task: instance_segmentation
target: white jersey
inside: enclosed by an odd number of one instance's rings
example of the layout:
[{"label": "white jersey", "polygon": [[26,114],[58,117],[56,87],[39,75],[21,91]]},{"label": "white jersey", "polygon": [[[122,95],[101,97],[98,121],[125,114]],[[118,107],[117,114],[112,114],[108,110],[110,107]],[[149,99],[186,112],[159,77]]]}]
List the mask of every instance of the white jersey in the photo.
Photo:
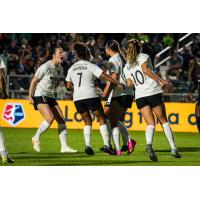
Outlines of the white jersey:
[{"label": "white jersey", "polygon": [[38,68],[35,74],[36,77],[40,79],[40,80],[36,87],[35,91],[34,96],[45,96],[53,98],[55,98],[55,96],[54,94],[60,77],[61,78],[63,75],[63,69],[61,65],[56,66],[52,64],[51,60],[49,60]]},{"label": "white jersey", "polygon": [[[112,73],[117,73],[119,77],[119,82],[124,84],[125,86],[126,84],[126,80],[123,70],[123,64],[120,56],[118,53],[114,55],[110,58],[108,62],[108,66],[110,66],[108,70],[109,75],[112,75]],[[123,90],[119,89],[121,88],[115,87],[110,95],[111,96],[112,94],[112,97],[116,97],[126,95],[134,95],[134,93],[133,88],[128,88],[128,87]]]},{"label": "white jersey", "polygon": [[103,72],[103,70],[96,65],[89,62],[87,61],[81,60],[70,66],[72,67],[68,70],[68,74],[66,78],[66,81],[72,82],[74,86],[74,90],[73,99],[74,101],[91,98],[99,97],[99,95],[97,93],[94,82],[97,77],[98,79]]},{"label": "white jersey", "polygon": [[135,67],[132,67],[127,63],[124,68],[124,73],[127,80],[128,78],[132,80],[135,86],[135,99],[137,99],[143,97],[149,96],[161,93],[163,93],[163,91],[159,85],[158,86],[157,82],[147,76],[143,73],[141,65],[145,63],[147,63],[148,67],[152,70],[153,70],[153,67],[150,58],[147,54],[141,53],[140,53],[137,58]]},{"label": "white jersey", "polygon": [[2,58],[1,57],[0,55],[0,67],[1,69],[5,69],[6,67],[6,66]]}]

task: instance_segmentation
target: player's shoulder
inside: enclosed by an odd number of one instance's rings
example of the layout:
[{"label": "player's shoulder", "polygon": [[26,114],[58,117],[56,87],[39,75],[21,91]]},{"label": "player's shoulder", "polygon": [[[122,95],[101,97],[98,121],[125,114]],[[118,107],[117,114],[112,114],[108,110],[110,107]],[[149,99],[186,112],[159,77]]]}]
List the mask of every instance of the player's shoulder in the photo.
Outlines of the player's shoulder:
[{"label": "player's shoulder", "polygon": [[50,68],[51,66],[51,65],[50,61],[46,61],[46,62],[41,65],[40,65],[38,69],[42,70],[46,70]]},{"label": "player's shoulder", "polygon": [[144,53],[139,53],[138,58],[139,63],[142,64],[148,60],[149,59],[149,55]]}]

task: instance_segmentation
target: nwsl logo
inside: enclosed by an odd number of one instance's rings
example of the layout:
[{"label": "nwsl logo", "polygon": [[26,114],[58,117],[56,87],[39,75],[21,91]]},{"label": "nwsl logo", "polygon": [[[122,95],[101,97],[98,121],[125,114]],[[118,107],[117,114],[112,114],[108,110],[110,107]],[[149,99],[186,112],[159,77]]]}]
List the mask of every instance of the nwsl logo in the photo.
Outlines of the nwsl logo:
[{"label": "nwsl logo", "polygon": [[18,103],[7,103],[4,110],[3,115],[3,119],[12,126],[16,126],[18,124],[23,120],[24,120],[25,116],[23,108],[23,105]]}]

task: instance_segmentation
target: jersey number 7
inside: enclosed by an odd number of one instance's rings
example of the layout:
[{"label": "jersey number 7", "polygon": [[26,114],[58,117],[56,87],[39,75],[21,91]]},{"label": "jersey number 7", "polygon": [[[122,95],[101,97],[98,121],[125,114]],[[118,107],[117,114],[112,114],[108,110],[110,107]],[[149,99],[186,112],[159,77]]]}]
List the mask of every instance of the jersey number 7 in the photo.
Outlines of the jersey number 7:
[{"label": "jersey number 7", "polygon": [[78,84],[79,88],[81,85],[82,73],[77,73],[77,74],[79,77],[79,86]]}]

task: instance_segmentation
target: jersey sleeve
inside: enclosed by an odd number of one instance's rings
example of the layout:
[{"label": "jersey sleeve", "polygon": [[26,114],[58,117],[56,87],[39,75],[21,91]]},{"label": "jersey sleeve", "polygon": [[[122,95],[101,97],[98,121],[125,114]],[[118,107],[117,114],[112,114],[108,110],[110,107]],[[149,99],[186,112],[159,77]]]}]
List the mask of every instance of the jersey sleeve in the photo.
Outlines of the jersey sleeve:
[{"label": "jersey sleeve", "polygon": [[112,61],[109,61],[108,63],[108,67],[110,75],[113,73],[117,73],[118,75],[119,71],[119,67],[115,65]]},{"label": "jersey sleeve", "polygon": [[0,56],[0,67],[1,69],[5,69],[6,67],[6,66],[2,58]]},{"label": "jersey sleeve", "polygon": [[146,54],[140,54],[139,59],[139,64],[141,65],[145,63],[148,63],[148,59],[150,59],[148,55]]},{"label": "jersey sleeve", "polygon": [[69,69],[68,72],[67,76],[65,80],[67,82],[72,82],[71,78],[71,74]]},{"label": "jersey sleeve", "polygon": [[97,65],[91,64],[90,66],[90,70],[95,77],[99,78],[100,76],[103,72],[103,70],[99,67]]},{"label": "jersey sleeve", "polygon": [[45,65],[41,65],[37,70],[35,74],[35,76],[41,80],[47,72],[48,70],[47,71],[47,66]]}]

